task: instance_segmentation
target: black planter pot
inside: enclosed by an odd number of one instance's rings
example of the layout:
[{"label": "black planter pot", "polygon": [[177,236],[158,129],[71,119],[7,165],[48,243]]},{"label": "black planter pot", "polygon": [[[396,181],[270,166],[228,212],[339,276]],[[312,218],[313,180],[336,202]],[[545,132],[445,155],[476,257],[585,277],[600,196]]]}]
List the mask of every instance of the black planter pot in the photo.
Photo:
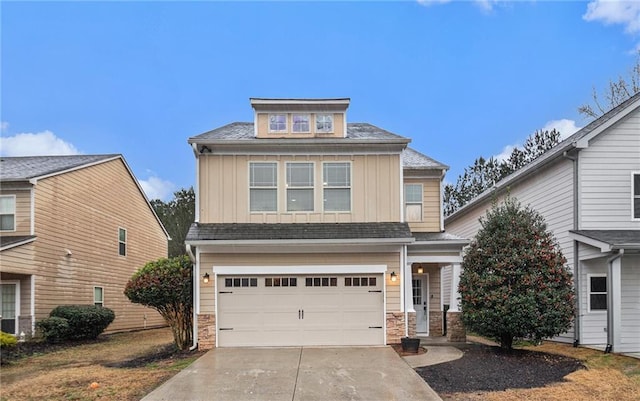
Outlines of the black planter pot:
[{"label": "black planter pot", "polygon": [[402,350],[405,352],[410,352],[417,353],[420,343],[420,339],[418,338],[403,337],[402,339],[401,337],[401,342]]}]

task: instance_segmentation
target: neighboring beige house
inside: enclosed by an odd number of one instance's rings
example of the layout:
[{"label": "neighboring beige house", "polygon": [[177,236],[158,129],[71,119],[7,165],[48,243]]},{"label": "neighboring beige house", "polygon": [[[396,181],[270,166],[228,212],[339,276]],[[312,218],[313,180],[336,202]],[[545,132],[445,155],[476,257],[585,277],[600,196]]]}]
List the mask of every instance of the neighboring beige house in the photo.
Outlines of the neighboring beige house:
[{"label": "neighboring beige house", "polygon": [[167,255],[167,233],[151,207],[136,179],[121,155],[81,155],[67,156],[0,157],[0,308],[2,320],[2,331],[14,334],[33,334],[35,322],[46,317],[55,306],[70,304],[95,304],[113,309],[116,317],[106,332],[129,330],[165,325],[163,319],[154,310],[130,303],[123,293],[125,285],[134,272],[147,262]]},{"label": "neighboring beige house", "polygon": [[493,189],[484,193],[445,219],[446,231],[472,239],[480,227],[479,220],[491,205],[493,198],[503,199],[506,193],[541,213],[558,241],[573,273],[578,297],[578,311],[573,329],[557,338],[558,340],[616,352],[640,353],[640,93],[586,126],[528,165],[497,183]]},{"label": "neighboring beige house", "polygon": [[[255,121],[232,123],[189,139],[196,158],[196,217],[185,242],[194,262],[197,280],[194,300],[195,320],[194,337],[200,348],[235,346],[360,345],[397,343],[406,335],[443,335],[443,309],[451,300],[442,298],[440,269],[453,264],[459,270],[462,248],[468,241],[442,232],[441,183],[448,167],[406,146],[410,140],[369,124],[347,122],[348,99],[255,99],[251,99]],[[449,334],[460,336],[457,327],[458,313],[451,309]]]}]

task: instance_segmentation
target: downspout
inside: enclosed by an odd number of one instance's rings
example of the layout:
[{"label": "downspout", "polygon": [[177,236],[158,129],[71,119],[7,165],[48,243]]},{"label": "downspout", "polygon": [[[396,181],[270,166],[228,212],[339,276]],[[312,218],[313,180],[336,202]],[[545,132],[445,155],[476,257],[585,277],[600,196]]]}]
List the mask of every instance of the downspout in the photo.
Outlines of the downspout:
[{"label": "downspout", "polygon": [[[405,300],[406,296],[406,286],[405,281],[401,281],[401,301],[404,305],[403,304],[404,314],[405,332],[404,336],[407,337],[409,336],[408,309],[407,304]],[[406,264],[407,256],[407,245],[403,245],[403,251],[401,255],[401,259],[403,274],[403,279],[406,280],[412,279],[407,275],[407,262]]]},{"label": "downspout", "polygon": [[[580,306],[580,274],[579,247],[579,242],[574,240],[573,243],[573,270],[575,298],[576,306],[575,311],[574,337],[573,346],[578,347],[580,340],[580,315],[581,311]],[[579,173],[578,166],[579,168],[578,153],[574,156],[570,156],[566,150],[562,155],[573,162],[573,230],[579,230],[578,214],[579,200],[579,190],[578,185]]]},{"label": "downspout", "polygon": [[[607,276],[607,344],[604,352],[609,353],[613,350],[615,330],[616,328],[614,324],[614,313],[616,313],[614,306],[614,295],[612,290],[613,284],[612,276],[613,268],[612,263],[618,259],[623,257],[624,253],[624,249],[619,249],[617,254],[616,254],[607,260],[608,271]],[[621,314],[621,311],[617,312]]]}]

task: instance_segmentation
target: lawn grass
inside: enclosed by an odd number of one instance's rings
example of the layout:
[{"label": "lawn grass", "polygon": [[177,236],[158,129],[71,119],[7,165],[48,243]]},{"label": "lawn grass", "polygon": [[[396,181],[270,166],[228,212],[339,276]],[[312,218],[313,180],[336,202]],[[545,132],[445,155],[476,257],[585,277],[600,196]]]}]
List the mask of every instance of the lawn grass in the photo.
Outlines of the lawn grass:
[{"label": "lawn grass", "polygon": [[[139,366],[126,368],[116,366],[124,362],[155,354],[164,349],[173,342],[171,331],[167,328],[115,334],[101,337],[100,341],[65,348],[52,352],[24,358],[2,367],[0,373],[0,400],[76,400],[80,401],[103,400],[138,400],[199,357],[202,353],[172,355],[149,362],[141,362]],[[91,388],[91,383],[97,383],[97,388]]]}]

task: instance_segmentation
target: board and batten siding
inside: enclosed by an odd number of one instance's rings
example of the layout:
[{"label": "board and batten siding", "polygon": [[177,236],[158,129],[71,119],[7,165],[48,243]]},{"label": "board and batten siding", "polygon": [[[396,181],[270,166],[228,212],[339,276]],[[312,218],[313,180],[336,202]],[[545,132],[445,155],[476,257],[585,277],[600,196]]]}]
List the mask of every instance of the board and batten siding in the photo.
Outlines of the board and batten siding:
[{"label": "board and batten siding", "polygon": [[[203,252],[200,256],[200,276],[207,272],[212,275],[215,271],[215,266],[238,266],[238,274],[242,274],[242,266],[283,266],[326,265],[387,265],[387,271],[385,275],[386,289],[386,312],[400,312],[400,279],[393,283],[388,279],[391,271],[400,272],[400,253],[330,253],[326,254],[314,253],[302,254],[298,253],[288,254],[242,254],[240,258],[238,254],[224,253],[213,254]],[[208,284],[200,283],[200,314],[210,314],[215,313],[215,280],[211,279]]]},{"label": "board and batten siding", "polygon": [[[204,223],[323,223],[346,222],[397,222],[401,220],[400,195],[400,155],[303,155],[299,156],[281,155],[248,156],[244,155],[202,155],[198,158],[199,168],[199,222]],[[249,212],[249,162],[276,162],[278,166],[278,212]],[[351,162],[351,212],[323,212],[322,184],[323,162]],[[286,212],[286,162],[310,162],[315,164],[314,177],[314,212]]]},{"label": "board and batten siding", "polygon": [[[543,216],[547,224],[548,230],[552,231],[567,261],[568,266],[573,270],[574,254],[574,242],[569,236],[569,230],[573,229],[573,162],[565,158],[561,159],[547,166],[509,188],[509,196],[516,199],[524,206],[529,206]],[[473,239],[481,226],[479,220],[491,208],[492,198],[490,197],[483,202],[452,221],[445,221],[445,231],[466,238]],[[573,341],[573,328],[569,331],[554,339],[561,341],[568,342]],[[499,194],[498,201],[503,201],[505,197],[504,190]]]},{"label": "board and batten siding", "polygon": [[[0,235],[13,235],[17,236],[26,235],[31,235],[31,191],[28,189],[13,188],[12,184],[7,184],[3,183],[0,191],[0,195],[4,195],[15,196],[15,231],[0,231]],[[22,188],[26,186],[30,186],[30,184],[21,184]]]},{"label": "board and batten siding", "polygon": [[440,221],[441,215],[441,199],[440,194],[441,186],[439,178],[417,179],[419,178],[404,178],[404,184],[422,184],[423,191],[422,204],[422,221],[409,221],[408,223],[412,232],[441,232],[441,227]]},{"label": "board and batten siding", "polygon": [[[66,304],[94,304],[94,286],[104,287],[104,306],[114,310],[116,317],[106,332],[136,329],[164,325],[164,321],[156,311],[130,302],[123,294],[124,287],[133,274],[147,262],[167,255],[167,238],[122,160],[118,159],[40,180],[35,185],[35,235],[33,263],[16,268],[16,273],[35,274],[36,321],[46,317],[55,306]],[[120,256],[118,250],[118,239],[119,227],[127,231],[126,256]]]},{"label": "board and batten siding", "polygon": [[599,135],[590,141],[589,146],[579,152],[579,175],[580,229],[640,229],[640,220],[632,220],[632,172],[640,172],[640,108],[629,115],[612,127],[604,134]]}]

